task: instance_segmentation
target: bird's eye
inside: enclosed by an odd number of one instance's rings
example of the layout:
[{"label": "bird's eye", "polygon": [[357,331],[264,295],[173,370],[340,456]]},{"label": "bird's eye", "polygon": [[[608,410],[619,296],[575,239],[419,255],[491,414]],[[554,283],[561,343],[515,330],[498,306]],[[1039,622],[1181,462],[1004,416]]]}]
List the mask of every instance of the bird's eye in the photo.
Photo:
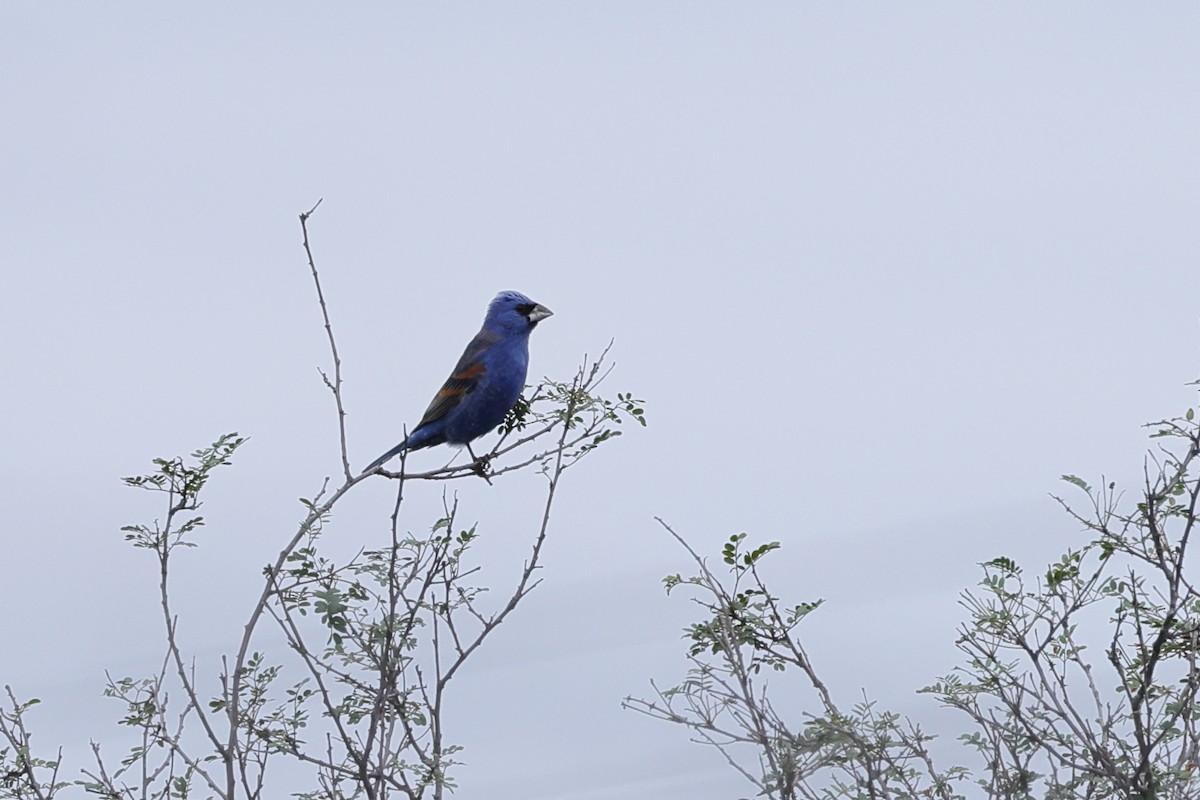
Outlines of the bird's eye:
[{"label": "bird's eye", "polygon": [[516,306],[516,311],[522,315],[528,317],[535,307],[533,303],[524,303]]}]

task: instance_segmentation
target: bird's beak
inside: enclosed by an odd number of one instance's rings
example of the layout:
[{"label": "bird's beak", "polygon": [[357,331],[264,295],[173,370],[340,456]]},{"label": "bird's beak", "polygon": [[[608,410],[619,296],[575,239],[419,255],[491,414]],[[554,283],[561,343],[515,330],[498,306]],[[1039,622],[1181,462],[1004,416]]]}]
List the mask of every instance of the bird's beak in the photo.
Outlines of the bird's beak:
[{"label": "bird's beak", "polygon": [[534,308],[528,313],[528,318],[531,322],[536,323],[543,319],[553,315],[553,312],[541,304],[535,304]]}]

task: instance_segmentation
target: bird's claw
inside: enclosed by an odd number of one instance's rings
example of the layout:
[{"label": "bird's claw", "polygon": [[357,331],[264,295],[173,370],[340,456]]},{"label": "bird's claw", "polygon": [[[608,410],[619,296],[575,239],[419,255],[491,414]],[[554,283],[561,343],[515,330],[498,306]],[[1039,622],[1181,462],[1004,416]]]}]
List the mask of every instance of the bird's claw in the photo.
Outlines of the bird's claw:
[{"label": "bird's claw", "polygon": [[489,474],[491,470],[491,455],[485,455],[477,458],[471,466],[472,472],[487,481],[491,485]]}]

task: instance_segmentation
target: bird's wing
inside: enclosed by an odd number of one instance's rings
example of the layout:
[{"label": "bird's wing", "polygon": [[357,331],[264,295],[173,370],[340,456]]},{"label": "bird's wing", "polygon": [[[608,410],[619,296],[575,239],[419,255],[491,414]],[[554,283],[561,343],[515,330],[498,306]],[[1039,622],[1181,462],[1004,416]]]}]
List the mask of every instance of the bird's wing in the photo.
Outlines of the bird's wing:
[{"label": "bird's wing", "polygon": [[462,402],[465,397],[477,388],[486,371],[486,367],[481,358],[483,354],[494,342],[498,337],[493,333],[485,330],[480,332],[469,344],[449,377],[434,398],[415,429],[419,429],[443,417]]}]

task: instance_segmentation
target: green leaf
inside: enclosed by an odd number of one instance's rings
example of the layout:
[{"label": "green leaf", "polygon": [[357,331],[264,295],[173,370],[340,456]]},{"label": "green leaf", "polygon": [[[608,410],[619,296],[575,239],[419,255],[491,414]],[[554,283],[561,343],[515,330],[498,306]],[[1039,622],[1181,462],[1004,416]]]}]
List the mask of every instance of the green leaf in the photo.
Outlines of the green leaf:
[{"label": "green leaf", "polygon": [[1061,479],[1078,487],[1086,492],[1090,493],[1092,489],[1088,483],[1079,477],[1073,475],[1063,474]]},{"label": "green leaf", "polygon": [[984,563],[982,566],[994,568],[1003,572],[1014,575],[1019,574],[1021,570],[1019,566],[1015,561],[1007,557],[1001,556]]}]

